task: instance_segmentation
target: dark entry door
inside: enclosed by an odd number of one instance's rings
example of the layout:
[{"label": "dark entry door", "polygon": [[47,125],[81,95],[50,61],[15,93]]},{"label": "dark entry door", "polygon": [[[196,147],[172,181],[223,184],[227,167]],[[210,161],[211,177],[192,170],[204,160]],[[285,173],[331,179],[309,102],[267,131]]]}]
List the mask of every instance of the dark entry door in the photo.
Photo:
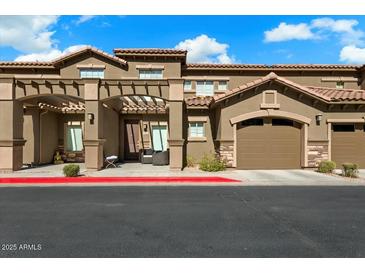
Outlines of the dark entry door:
[{"label": "dark entry door", "polygon": [[139,135],[140,137],[139,130],[139,120],[125,120],[124,127],[124,133],[125,131],[124,138],[124,142],[125,160],[139,160]]}]

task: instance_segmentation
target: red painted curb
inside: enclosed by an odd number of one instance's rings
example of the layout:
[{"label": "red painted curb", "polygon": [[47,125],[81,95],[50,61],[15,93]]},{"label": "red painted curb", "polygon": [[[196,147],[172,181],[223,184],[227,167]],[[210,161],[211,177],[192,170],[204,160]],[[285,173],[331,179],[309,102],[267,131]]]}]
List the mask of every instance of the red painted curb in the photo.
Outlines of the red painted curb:
[{"label": "red painted curb", "polygon": [[83,177],[78,177],[16,177],[0,178],[0,184],[48,184],[71,183],[231,183],[239,182],[241,181],[222,177]]}]

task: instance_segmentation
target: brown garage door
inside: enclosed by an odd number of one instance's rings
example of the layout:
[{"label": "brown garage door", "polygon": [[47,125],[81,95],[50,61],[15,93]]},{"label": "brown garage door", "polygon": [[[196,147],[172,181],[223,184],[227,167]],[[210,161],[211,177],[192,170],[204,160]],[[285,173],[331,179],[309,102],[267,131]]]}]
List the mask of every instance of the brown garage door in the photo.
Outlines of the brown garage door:
[{"label": "brown garage door", "polygon": [[365,139],[364,124],[332,124],[332,143],[331,147],[332,155],[332,160],[336,162],[337,166],[340,167],[342,163],[348,162],[357,163],[360,168],[365,168]]},{"label": "brown garage door", "polygon": [[301,134],[301,125],[291,120],[271,118],[262,118],[258,119],[252,119],[244,121],[237,125],[237,169],[289,169],[300,168]]}]

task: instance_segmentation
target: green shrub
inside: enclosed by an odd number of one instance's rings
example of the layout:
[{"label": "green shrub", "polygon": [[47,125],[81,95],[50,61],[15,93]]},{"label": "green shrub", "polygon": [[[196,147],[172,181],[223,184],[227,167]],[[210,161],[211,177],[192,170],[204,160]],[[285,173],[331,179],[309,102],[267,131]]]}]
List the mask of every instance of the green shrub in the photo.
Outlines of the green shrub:
[{"label": "green shrub", "polygon": [[322,161],[321,161],[318,166],[318,172],[325,173],[332,173],[333,171],[336,167],[336,163],[332,161],[326,160]]},{"label": "green shrub", "polygon": [[67,164],[69,165],[65,165],[63,169],[63,174],[67,177],[77,177],[79,175],[80,167],[79,165],[73,164]]},{"label": "green shrub", "polygon": [[199,164],[200,165],[200,169],[204,171],[213,172],[222,171],[226,169],[226,163],[225,161],[218,158],[218,156],[211,154],[207,155],[204,155],[202,159]]},{"label": "green shrub", "polygon": [[358,177],[358,173],[359,173],[358,169],[358,165],[353,163],[346,163],[342,164],[342,175],[346,177],[350,177],[354,178]]},{"label": "green shrub", "polygon": [[194,157],[190,156],[187,156],[187,167],[194,167],[196,163],[196,159],[195,161]]}]

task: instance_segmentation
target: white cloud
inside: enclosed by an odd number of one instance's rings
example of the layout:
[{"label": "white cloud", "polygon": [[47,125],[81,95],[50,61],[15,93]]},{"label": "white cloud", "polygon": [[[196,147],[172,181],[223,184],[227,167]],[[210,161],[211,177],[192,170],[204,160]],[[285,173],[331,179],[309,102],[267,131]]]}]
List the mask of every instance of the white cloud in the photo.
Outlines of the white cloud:
[{"label": "white cloud", "polygon": [[326,17],[320,18],[312,20],[311,27],[318,29],[320,33],[324,33],[325,31],[333,33],[339,35],[341,43],[346,45],[353,44],[359,45],[363,44],[362,38],[364,38],[364,32],[360,30],[354,29],[358,24],[358,20],[349,19],[345,19],[335,20],[331,18]]},{"label": "white cloud", "polygon": [[293,40],[305,40],[314,39],[315,37],[314,33],[310,30],[310,28],[306,23],[294,24],[288,24],[284,22],[283,22],[279,24],[279,26],[271,30],[267,31],[264,32],[265,38],[264,42],[279,42]]},{"label": "white cloud", "polygon": [[347,63],[360,64],[364,64],[365,62],[365,48],[360,48],[356,46],[352,45],[347,46],[343,47],[340,53],[340,60]]},{"label": "white cloud", "polygon": [[174,48],[179,49],[188,50],[187,58],[189,62],[196,63],[231,63],[235,62],[234,57],[229,56],[227,52],[229,45],[224,43],[217,42],[215,38],[211,38],[204,34],[203,34],[191,39],[187,39],[177,44]]},{"label": "white cloud", "polygon": [[53,60],[61,56],[78,50],[86,46],[84,45],[75,45],[69,47],[62,51],[58,49],[52,49],[44,52],[21,55],[16,58],[15,61],[48,61]]},{"label": "white cloud", "polygon": [[52,39],[54,32],[49,29],[57,22],[59,16],[0,16],[0,46],[10,46],[17,50],[25,52],[38,52],[51,49],[54,42]]},{"label": "white cloud", "polygon": [[349,32],[353,31],[353,27],[359,24],[357,20],[349,19],[348,21],[347,19],[337,20],[331,19],[333,18],[323,17],[325,18],[320,18],[312,20],[311,26],[315,28],[325,28],[329,29],[334,32]]},{"label": "white cloud", "polygon": [[76,22],[77,25],[84,23],[93,19],[97,16],[94,15],[84,15],[80,16]]}]

